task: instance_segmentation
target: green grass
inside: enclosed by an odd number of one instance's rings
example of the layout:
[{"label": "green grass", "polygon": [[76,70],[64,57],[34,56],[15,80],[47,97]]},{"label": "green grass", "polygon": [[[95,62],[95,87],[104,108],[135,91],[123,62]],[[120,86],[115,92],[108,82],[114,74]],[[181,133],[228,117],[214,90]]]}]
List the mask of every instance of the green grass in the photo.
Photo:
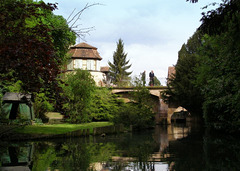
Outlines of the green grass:
[{"label": "green grass", "polygon": [[90,129],[90,133],[94,132],[93,131],[93,128],[98,127],[102,127],[112,125],[114,124],[110,122],[90,122],[92,123],[78,124],[67,124],[69,123],[64,124],[60,124],[44,125],[30,125],[20,128],[15,131],[18,133],[35,134],[63,134],[69,132],[78,130],[83,129]]}]

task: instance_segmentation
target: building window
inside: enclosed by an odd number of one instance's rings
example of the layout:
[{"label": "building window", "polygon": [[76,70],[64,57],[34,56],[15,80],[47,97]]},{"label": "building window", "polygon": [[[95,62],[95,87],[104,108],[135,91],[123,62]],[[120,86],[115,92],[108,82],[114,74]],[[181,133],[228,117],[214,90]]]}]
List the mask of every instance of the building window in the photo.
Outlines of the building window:
[{"label": "building window", "polygon": [[87,60],[87,70],[91,70],[91,60]]},{"label": "building window", "polygon": [[100,71],[100,61],[97,61],[97,65],[96,70],[99,71]]},{"label": "building window", "polygon": [[74,69],[82,69],[82,59],[75,59],[74,62]]},{"label": "building window", "polygon": [[91,60],[90,64],[91,62],[91,67],[90,65],[91,70],[95,70],[94,64],[94,60]]},{"label": "building window", "polygon": [[87,60],[82,60],[82,69],[85,70],[87,69]]},{"label": "building window", "polygon": [[94,65],[94,60],[87,60],[87,70],[95,70]]},{"label": "building window", "polygon": [[97,62],[98,61],[94,60],[94,70],[97,70]]}]

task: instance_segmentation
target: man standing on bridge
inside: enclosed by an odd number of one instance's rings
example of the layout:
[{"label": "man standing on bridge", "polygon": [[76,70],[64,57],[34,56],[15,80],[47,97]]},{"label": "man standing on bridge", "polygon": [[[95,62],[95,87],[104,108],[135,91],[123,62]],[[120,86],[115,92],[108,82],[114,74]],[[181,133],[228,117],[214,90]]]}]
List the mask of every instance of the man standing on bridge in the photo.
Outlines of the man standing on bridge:
[{"label": "man standing on bridge", "polygon": [[152,70],[149,74],[150,80],[150,86],[154,86],[154,72]]}]

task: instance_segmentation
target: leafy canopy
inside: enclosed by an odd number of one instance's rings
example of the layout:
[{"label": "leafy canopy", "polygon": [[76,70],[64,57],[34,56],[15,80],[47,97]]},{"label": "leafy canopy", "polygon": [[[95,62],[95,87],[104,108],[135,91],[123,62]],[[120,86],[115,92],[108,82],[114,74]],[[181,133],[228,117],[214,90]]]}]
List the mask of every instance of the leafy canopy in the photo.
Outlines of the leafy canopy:
[{"label": "leafy canopy", "polygon": [[240,17],[239,11],[240,7],[240,2],[236,0],[226,0],[217,9],[207,12],[202,19],[202,25],[199,27],[197,32],[188,40],[187,44],[184,44],[179,52],[179,57],[176,66],[176,73],[173,79],[170,79],[169,88],[164,95],[168,102],[176,102],[189,110],[200,109],[197,113],[202,114],[201,109],[203,111],[205,122],[208,125],[218,129],[220,128],[225,131],[240,131],[240,107],[239,103],[240,97],[239,91],[240,83],[239,77],[240,73],[239,63],[240,59],[240,23],[239,25]]},{"label": "leafy canopy", "polygon": [[130,94],[130,99],[132,102],[124,104],[120,107],[119,111],[114,115],[113,120],[114,123],[121,123],[128,127],[131,125],[136,129],[143,129],[148,128],[154,125],[154,115],[155,115],[152,109],[153,108],[153,104],[149,90],[147,89],[141,79],[141,77],[139,78],[135,77],[134,80],[135,89]]},{"label": "leafy canopy", "polygon": [[57,77],[60,72],[60,67],[64,61],[65,53],[69,45],[75,43],[75,37],[67,25],[65,20],[62,17],[53,15],[52,11],[57,8],[55,4],[46,4],[42,1],[36,2],[29,0],[3,0],[0,5],[0,52],[1,56],[0,61],[0,72],[1,88],[7,83],[16,82],[19,80],[22,82],[22,90],[25,92],[39,92],[42,87],[45,90],[53,90],[50,94],[54,96],[58,92],[60,91],[57,81]]},{"label": "leafy canopy", "polygon": [[221,127],[225,130],[239,130],[240,120],[240,107],[239,103],[240,97],[239,89],[240,85],[240,81],[239,77],[240,71],[239,63],[240,59],[240,24],[239,26],[240,16],[239,12],[240,6],[240,1],[232,1],[218,8],[225,8],[223,9],[218,9],[215,11],[222,11],[216,17],[214,12],[213,15],[208,17],[214,21],[221,19],[221,23],[218,23],[217,32],[211,25],[200,27],[200,28],[208,28],[202,30],[207,32],[209,34],[204,36],[204,41],[203,45],[200,49],[199,56],[202,62],[197,69],[198,72],[197,77],[197,86],[201,87],[202,93],[204,97],[203,110],[205,119],[208,124],[217,128]]}]

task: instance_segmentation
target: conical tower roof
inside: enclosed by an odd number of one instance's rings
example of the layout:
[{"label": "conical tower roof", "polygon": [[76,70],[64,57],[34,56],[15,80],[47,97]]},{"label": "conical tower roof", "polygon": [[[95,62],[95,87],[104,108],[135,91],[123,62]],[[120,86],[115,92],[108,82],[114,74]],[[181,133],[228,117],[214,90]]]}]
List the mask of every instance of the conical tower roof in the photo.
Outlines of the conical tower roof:
[{"label": "conical tower roof", "polygon": [[90,45],[84,42],[80,43],[74,46],[70,47],[70,49],[69,53],[70,53],[72,58],[81,59],[91,59],[102,60],[102,59],[98,52],[96,47]]},{"label": "conical tower roof", "polygon": [[75,48],[80,48],[93,49],[97,49],[97,48],[88,44],[84,42],[78,44],[72,47]]}]

